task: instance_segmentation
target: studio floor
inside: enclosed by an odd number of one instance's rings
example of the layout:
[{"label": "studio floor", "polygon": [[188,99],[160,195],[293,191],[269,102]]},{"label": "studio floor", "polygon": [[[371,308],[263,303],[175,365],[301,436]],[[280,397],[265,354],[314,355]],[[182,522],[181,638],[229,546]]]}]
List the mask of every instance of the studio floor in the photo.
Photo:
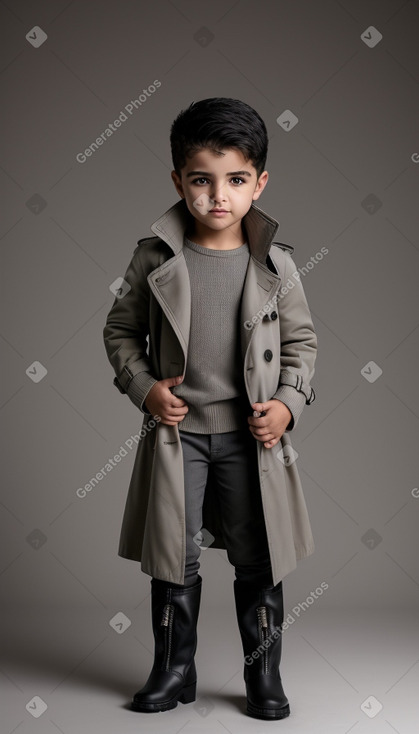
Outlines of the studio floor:
[{"label": "studio floor", "polygon": [[233,608],[211,605],[204,597],[199,620],[197,656],[198,684],[197,701],[164,713],[141,714],[131,711],[128,704],[133,693],[145,683],[152,661],[151,625],[148,596],[134,609],[97,610],[90,608],[10,608],[3,613],[1,733],[6,734],[57,734],[130,734],[135,732],[166,733],[257,734],[273,730],[298,734],[416,734],[419,730],[419,640],[417,615],[408,610],[344,609],[311,609],[301,614],[284,633],[281,671],[285,690],[290,702],[291,716],[283,721],[266,722],[250,718],[245,713],[244,684],[240,640]]}]

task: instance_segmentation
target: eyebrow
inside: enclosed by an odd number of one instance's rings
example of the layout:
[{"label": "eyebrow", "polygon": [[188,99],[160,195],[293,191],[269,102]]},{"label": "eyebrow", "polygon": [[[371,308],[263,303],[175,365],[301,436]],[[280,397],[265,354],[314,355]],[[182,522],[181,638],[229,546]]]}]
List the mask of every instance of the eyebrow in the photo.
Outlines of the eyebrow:
[{"label": "eyebrow", "polygon": [[[225,175],[228,176],[246,176],[251,177],[251,173],[247,171],[235,171],[233,172],[229,172]],[[189,173],[188,172],[187,177],[188,177],[200,175],[201,176],[211,176],[211,174],[207,172],[203,171],[193,171]]]}]

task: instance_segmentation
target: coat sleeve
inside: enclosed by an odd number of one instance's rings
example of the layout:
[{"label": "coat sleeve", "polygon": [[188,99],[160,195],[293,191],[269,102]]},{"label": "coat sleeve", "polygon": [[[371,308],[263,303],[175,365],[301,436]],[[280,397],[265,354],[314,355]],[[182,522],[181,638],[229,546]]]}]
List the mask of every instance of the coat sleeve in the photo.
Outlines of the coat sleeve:
[{"label": "coat sleeve", "polygon": [[103,333],[104,342],[108,358],[115,372],[114,384],[122,394],[126,393],[134,404],[145,414],[150,414],[146,408],[144,402],[150,389],[157,381],[151,373],[149,358],[147,352],[147,337],[149,333],[149,311],[150,289],[141,261],[140,246],[137,246],[124,277],[130,288],[121,299],[116,297],[107,318]]},{"label": "coat sleeve", "polygon": [[315,393],[310,383],[314,374],[314,367],[317,354],[317,338],[298,270],[290,254],[282,250],[283,276],[277,303],[281,337],[281,366],[278,387],[271,399],[278,399],[288,407],[292,416],[286,430],[291,431],[296,427],[305,404],[311,404],[315,398]]}]

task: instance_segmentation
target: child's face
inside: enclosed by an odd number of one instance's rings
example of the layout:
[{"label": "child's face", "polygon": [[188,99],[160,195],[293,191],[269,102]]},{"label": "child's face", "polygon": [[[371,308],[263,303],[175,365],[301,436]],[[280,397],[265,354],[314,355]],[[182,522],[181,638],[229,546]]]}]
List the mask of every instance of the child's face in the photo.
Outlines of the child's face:
[{"label": "child's face", "polygon": [[176,189],[181,197],[185,199],[188,208],[193,217],[210,230],[220,231],[229,227],[234,229],[234,225],[240,222],[249,209],[253,201],[258,199],[268,180],[268,172],[264,171],[258,178],[256,170],[250,161],[246,161],[242,153],[235,149],[223,149],[223,155],[217,155],[209,149],[205,148],[188,158],[186,165],[182,168],[180,177],[172,170],[172,176]]}]

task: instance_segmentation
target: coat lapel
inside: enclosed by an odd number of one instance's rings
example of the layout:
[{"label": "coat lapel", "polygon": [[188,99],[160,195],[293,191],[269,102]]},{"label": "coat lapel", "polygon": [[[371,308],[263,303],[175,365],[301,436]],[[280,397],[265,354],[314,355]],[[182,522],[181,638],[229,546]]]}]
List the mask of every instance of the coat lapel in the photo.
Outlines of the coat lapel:
[{"label": "coat lapel", "polygon": [[191,313],[191,293],[189,275],[184,254],[181,252],[149,274],[148,279],[150,287],[168,319],[178,338],[184,354],[185,364],[187,359],[189,340]]}]

